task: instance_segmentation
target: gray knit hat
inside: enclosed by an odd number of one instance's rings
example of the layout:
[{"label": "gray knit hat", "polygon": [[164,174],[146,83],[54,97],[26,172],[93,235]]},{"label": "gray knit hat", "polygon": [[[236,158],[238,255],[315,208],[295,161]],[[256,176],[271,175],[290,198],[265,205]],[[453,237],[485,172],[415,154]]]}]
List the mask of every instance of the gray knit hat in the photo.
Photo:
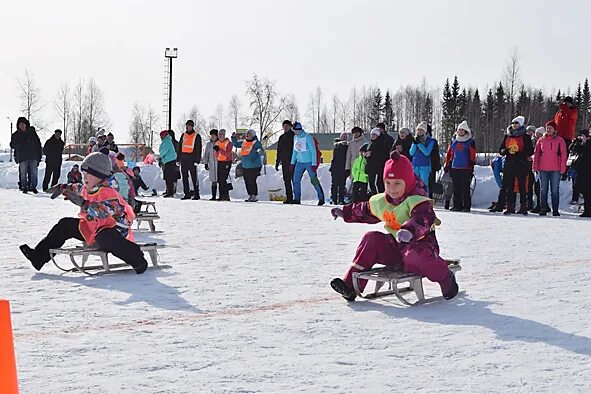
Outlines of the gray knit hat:
[{"label": "gray knit hat", "polygon": [[89,173],[101,179],[105,179],[111,175],[112,169],[111,161],[109,156],[99,152],[95,152],[90,154],[82,161],[81,166],[81,170]]}]

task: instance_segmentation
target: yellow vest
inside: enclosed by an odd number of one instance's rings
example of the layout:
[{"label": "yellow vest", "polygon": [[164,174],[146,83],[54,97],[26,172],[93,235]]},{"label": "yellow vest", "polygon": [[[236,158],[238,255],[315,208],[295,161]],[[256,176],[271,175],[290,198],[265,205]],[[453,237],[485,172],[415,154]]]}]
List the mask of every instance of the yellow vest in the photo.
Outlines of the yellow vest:
[{"label": "yellow vest", "polygon": [[[370,210],[373,215],[385,223],[384,226],[387,231],[395,237],[403,224],[410,219],[412,210],[418,205],[426,201],[433,203],[435,202],[427,197],[415,195],[407,197],[400,205],[393,205],[387,201],[385,193],[383,193],[372,196],[369,201]],[[437,218],[434,225],[438,225],[442,222]]]}]

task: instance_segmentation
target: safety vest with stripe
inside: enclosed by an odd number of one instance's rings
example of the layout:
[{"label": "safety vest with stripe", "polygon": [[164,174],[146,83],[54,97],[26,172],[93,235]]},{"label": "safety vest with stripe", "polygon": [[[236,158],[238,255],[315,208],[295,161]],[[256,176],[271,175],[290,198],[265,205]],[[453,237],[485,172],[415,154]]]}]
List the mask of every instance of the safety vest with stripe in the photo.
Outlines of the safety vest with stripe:
[{"label": "safety vest with stripe", "polygon": [[[418,205],[426,201],[433,203],[433,201],[427,197],[415,195],[407,197],[400,205],[393,205],[387,201],[385,193],[383,193],[372,196],[369,201],[370,210],[373,215],[385,223],[384,226],[387,231],[395,237],[403,224],[410,219],[412,210]],[[442,222],[437,218],[434,225],[438,225]]]},{"label": "safety vest with stripe", "polygon": [[219,149],[216,153],[219,162],[220,161],[232,161],[232,157],[230,152],[229,157],[226,153],[226,149],[231,140],[227,139],[223,140],[225,141],[219,141],[215,144],[219,147]]},{"label": "safety vest with stripe", "polygon": [[186,133],[183,133],[182,138],[183,143],[182,145],[181,152],[189,154],[193,152],[195,144],[197,132],[194,132],[190,134]]},{"label": "safety vest with stripe", "polygon": [[248,156],[251,152],[254,145],[255,141],[246,141],[242,143],[242,146],[240,154],[242,156]]}]

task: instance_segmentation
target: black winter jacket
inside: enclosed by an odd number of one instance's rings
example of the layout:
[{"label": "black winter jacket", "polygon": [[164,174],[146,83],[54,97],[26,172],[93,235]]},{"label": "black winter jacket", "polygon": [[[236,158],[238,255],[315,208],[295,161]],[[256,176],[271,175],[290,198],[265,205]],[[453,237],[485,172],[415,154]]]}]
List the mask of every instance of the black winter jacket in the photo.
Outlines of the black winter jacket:
[{"label": "black winter jacket", "polygon": [[59,139],[55,138],[55,136],[50,137],[44,145],[43,150],[44,155],[45,153],[45,160],[48,165],[61,165],[62,161],[62,156],[65,144],[65,143],[61,138]]},{"label": "black winter jacket", "polygon": [[201,137],[198,133],[195,137],[194,150],[190,153],[182,153],[183,138],[186,133],[191,134],[197,132],[193,129],[192,133],[184,132],[181,136],[178,142],[178,155],[179,161],[191,161],[195,163],[200,163],[202,155],[202,141]]},{"label": "black winter jacket", "polygon": [[291,130],[286,133],[283,133],[279,138],[277,148],[277,155],[276,164],[289,167],[291,163],[293,148],[294,132]]},{"label": "black winter jacket", "polygon": [[389,158],[389,155],[391,146],[383,133],[375,139],[377,140],[372,140],[369,145],[368,150],[372,154],[367,158],[366,171],[368,173],[382,173],[386,162]]},{"label": "black winter jacket", "polygon": [[36,131],[29,127],[26,131],[19,130],[12,134],[11,138],[10,147],[16,150],[15,157],[18,163],[31,160],[41,161],[42,153],[41,143]]},{"label": "black winter jacket", "polygon": [[335,142],[333,152],[333,158],[331,162],[330,168],[330,172],[331,172],[333,176],[345,176],[345,169],[348,146],[347,141],[338,141],[340,142]]}]

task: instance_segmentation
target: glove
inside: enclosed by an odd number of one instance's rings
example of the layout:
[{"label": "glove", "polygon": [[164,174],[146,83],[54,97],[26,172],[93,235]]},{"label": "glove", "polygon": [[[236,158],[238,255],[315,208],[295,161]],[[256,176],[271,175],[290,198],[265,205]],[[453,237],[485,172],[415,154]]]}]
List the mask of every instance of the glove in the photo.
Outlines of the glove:
[{"label": "glove", "polygon": [[331,214],[335,221],[338,217],[343,218],[343,210],[340,208],[332,208],[330,212],[331,212]]},{"label": "glove", "polygon": [[84,208],[88,206],[88,201],[87,201],[81,196],[69,190],[65,190],[64,193],[66,198],[74,204],[84,209]]},{"label": "glove", "polygon": [[295,171],[295,166],[296,165],[292,164],[290,166],[290,172],[293,174]]},{"label": "glove", "polygon": [[400,229],[397,233],[396,238],[399,243],[407,243],[411,241],[413,237],[413,234],[408,230],[404,229]]},{"label": "glove", "polygon": [[351,170],[345,170],[345,178],[349,178],[351,174]]},{"label": "glove", "polygon": [[60,195],[67,189],[67,185],[65,184],[56,184],[56,185],[48,189],[48,193],[52,193],[51,194],[50,198],[53,199],[57,198]]},{"label": "glove", "polygon": [[209,169],[209,168],[208,164],[205,164],[205,170],[208,171]]},{"label": "glove", "polygon": [[276,171],[279,171],[279,165],[280,164],[276,163],[275,168]]},{"label": "glove", "polygon": [[315,172],[316,174],[318,167],[316,164],[315,166],[313,166],[311,167],[313,172]]},{"label": "glove", "polygon": [[220,150],[220,147],[218,145],[214,145],[213,148],[213,150],[217,151],[216,152]]}]

